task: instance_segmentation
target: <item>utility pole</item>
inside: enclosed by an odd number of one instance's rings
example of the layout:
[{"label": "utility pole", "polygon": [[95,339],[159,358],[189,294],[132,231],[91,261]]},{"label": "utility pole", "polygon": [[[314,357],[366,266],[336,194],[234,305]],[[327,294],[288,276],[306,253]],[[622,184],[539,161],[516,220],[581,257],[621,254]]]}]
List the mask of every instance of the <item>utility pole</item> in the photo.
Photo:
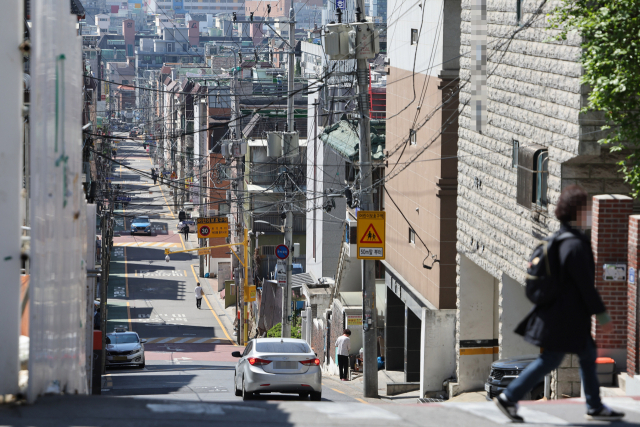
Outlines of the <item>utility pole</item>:
[{"label": "utility pole", "polygon": [[[243,171],[243,157],[234,157],[236,164],[236,189],[235,193],[237,210],[236,233],[236,242],[240,241],[244,226],[243,209],[243,197],[244,193],[243,188]],[[238,323],[238,335],[237,340],[239,345],[244,345],[246,332],[244,294],[243,289],[246,284],[247,277],[245,277],[240,280],[236,280],[237,295],[237,306],[239,310]],[[232,83],[232,108],[233,138],[234,144],[241,143],[239,102],[238,91],[239,82],[238,79],[238,71],[235,70]],[[238,251],[237,255],[242,261],[246,263],[248,259],[244,259],[244,251],[241,255]],[[236,276],[240,274],[241,268],[237,268],[235,272]]]},{"label": "utility pole", "polygon": [[[293,93],[294,87],[295,57],[295,14],[293,4],[289,12],[289,19],[290,23],[289,28],[289,46],[290,52],[288,60],[288,82],[287,105],[287,132],[294,132],[294,97]],[[285,151],[285,156],[288,154]]]},{"label": "utility pole", "polygon": [[[363,323],[363,363],[364,367],[363,376],[364,397],[378,397],[377,339],[377,324],[375,302],[375,260],[362,260]],[[368,59],[356,59],[357,63],[358,97],[358,103],[360,114],[359,130],[360,138],[359,160],[360,164],[360,208],[365,211],[374,211],[372,181],[372,171],[369,106],[368,91]],[[365,0],[358,0],[358,6],[361,12],[357,14],[358,18],[365,12]],[[356,27],[357,32],[362,28]]]},{"label": "utility pole", "polygon": [[[281,337],[291,338],[291,331],[292,309],[291,305],[292,281],[293,239],[293,204],[288,198],[287,190],[289,186],[290,177],[287,173],[285,176],[285,202],[284,206],[286,214],[284,232],[284,244],[289,250],[289,255],[286,260],[286,271],[287,281],[286,285],[283,289],[282,312],[281,331]],[[289,12],[289,43],[288,73],[287,102],[287,133],[283,133],[282,137],[284,162],[285,166],[289,164],[288,160],[293,150],[291,142],[293,137],[292,133],[295,132],[294,119],[294,84],[295,62],[295,12],[292,5]]]},{"label": "utility pole", "polygon": [[[199,209],[201,217],[209,217],[208,204],[204,204],[204,196],[203,187],[205,186],[203,172],[203,164],[208,157],[208,153],[206,149],[206,131],[202,136],[203,115],[206,121],[207,101],[208,96],[202,97],[195,102],[200,102],[198,112],[199,112],[198,116],[193,119],[198,121],[197,133],[199,148],[199,158],[197,159],[199,168]],[[199,273],[200,277],[204,277],[205,273],[204,269],[205,259],[206,255],[199,255]],[[199,246],[202,247],[207,246],[205,238],[201,238]]]}]

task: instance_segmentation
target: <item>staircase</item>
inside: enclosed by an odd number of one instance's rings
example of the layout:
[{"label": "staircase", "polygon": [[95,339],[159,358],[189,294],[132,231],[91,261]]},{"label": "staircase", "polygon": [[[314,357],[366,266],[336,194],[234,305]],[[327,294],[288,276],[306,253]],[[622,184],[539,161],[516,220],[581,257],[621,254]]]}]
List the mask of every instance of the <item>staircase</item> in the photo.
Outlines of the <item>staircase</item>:
[{"label": "staircase", "polygon": [[[343,233],[339,258],[336,275],[335,276],[335,285],[333,289],[332,300],[336,298],[339,293],[340,285],[341,281],[346,265],[350,262],[348,254],[349,252],[349,245],[346,241],[346,235]],[[344,224],[342,228],[344,229]]]}]

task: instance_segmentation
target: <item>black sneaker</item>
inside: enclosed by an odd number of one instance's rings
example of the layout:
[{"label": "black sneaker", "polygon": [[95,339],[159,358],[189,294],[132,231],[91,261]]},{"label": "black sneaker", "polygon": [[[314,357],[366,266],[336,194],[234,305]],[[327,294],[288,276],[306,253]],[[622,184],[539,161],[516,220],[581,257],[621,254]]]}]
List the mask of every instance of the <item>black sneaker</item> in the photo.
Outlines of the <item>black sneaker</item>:
[{"label": "black sneaker", "polygon": [[585,418],[589,420],[600,421],[614,421],[622,419],[626,415],[622,412],[618,412],[613,410],[605,405],[603,405],[601,409],[595,410],[589,410],[585,416]]},{"label": "black sneaker", "polygon": [[501,393],[501,394],[492,399],[497,406],[512,422],[516,423],[520,423],[525,422],[523,418],[517,414],[518,408],[518,404],[510,402],[504,394],[505,393]]}]

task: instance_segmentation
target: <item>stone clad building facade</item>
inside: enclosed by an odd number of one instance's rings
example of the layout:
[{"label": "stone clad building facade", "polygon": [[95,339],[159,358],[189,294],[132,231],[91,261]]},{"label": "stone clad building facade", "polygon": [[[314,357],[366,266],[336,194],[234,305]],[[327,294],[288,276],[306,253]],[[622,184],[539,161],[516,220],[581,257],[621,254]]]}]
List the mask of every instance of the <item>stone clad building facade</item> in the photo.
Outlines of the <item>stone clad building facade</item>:
[{"label": "stone clad building facade", "polygon": [[[452,393],[481,389],[489,373],[491,362],[500,358],[539,353],[539,349],[527,344],[512,332],[531,307],[523,291],[527,259],[537,242],[560,227],[553,213],[562,187],[576,183],[582,185],[589,194],[628,194],[628,190],[617,170],[618,157],[599,145],[601,118],[596,114],[581,114],[580,110],[587,101],[587,90],[580,82],[581,75],[579,37],[573,34],[563,43],[547,40],[555,34],[548,27],[547,16],[559,2],[539,0],[462,0],[458,151],[457,224],[457,256],[456,383],[452,387]],[[598,343],[600,354],[615,358],[618,367],[625,368],[626,358],[605,343]],[[487,79],[483,98],[473,90],[472,69],[485,75],[473,78]],[[479,58],[471,58],[470,51],[479,52],[486,51],[486,67],[477,67]]]}]

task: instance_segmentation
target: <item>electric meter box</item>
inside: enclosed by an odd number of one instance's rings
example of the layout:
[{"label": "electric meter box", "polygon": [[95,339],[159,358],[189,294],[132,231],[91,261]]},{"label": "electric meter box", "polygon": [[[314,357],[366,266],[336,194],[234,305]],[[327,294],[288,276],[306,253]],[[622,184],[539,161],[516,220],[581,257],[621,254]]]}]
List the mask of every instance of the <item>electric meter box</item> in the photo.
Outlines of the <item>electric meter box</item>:
[{"label": "electric meter box", "polygon": [[378,52],[379,54],[379,33],[375,28],[374,23],[368,22],[362,22],[358,23],[352,23],[349,33],[349,54],[357,59],[373,59]]},{"label": "electric meter box", "polygon": [[282,132],[268,132],[267,135],[267,157],[273,158],[277,158],[282,156]]},{"label": "electric meter box", "polygon": [[349,48],[349,34],[350,26],[346,24],[337,23],[339,24],[327,24],[324,38],[325,46],[325,52],[330,60],[339,60],[350,59]]}]

